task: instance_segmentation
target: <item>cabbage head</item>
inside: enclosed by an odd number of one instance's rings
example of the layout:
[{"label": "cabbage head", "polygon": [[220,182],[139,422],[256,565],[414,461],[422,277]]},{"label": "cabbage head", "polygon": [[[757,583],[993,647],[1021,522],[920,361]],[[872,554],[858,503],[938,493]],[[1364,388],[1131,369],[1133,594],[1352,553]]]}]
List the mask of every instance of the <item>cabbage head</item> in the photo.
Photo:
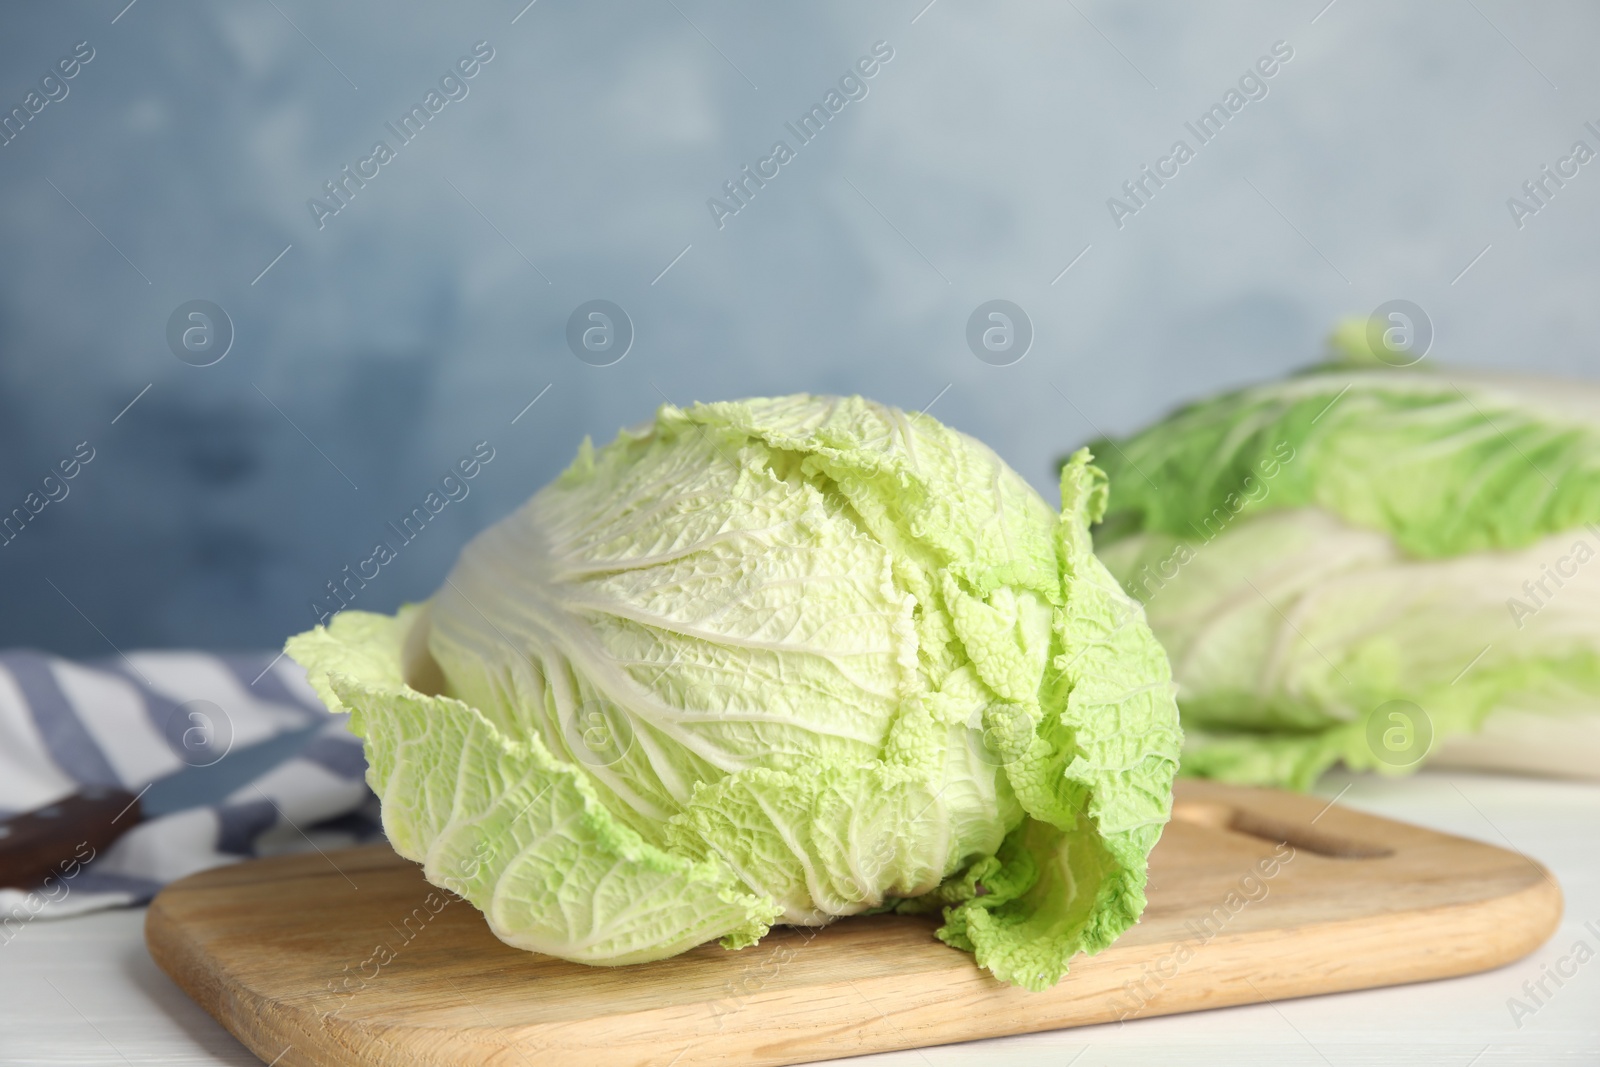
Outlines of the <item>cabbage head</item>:
[{"label": "cabbage head", "polygon": [[1364,322],[1336,333],[1337,359],[1303,374],[1196,403],[1126,439],[1096,443],[1116,491],[1096,537],[1105,564],[1146,607],[1150,624],[1171,657],[1186,734],[1183,772],[1251,784],[1308,786],[1331,764],[1402,774],[1430,759],[1443,765],[1600,777],[1600,390],[1593,385],[1447,368],[1386,366],[1373,356]]},{"label": "cabbage head", "polygon": [[660,409],[654,421],[595,451],[587,441],[567,472],[468,545],[437,595],[392,617],[348,610],[287,644],[331,709],[351,711],[391,844],[436,883],[471,900],[504,942],[570,960],[607,965],[662,959],[717,938],[728,949],[754,944],[774,923],[812,925],[870,911],[944,912],[939,936],[1006,981],[1039,990],[1059,980],[1075,952],[1101,950],[1142,913],[1147,857],[1167,817],[1180,740],[1169,666],[1138,609],[1093,555],[1088,528],[1106,507],[1107,481],[1082,450],[1063,467],[1059,514],[983,444],[928,419],[862,399],[798,396]]}]

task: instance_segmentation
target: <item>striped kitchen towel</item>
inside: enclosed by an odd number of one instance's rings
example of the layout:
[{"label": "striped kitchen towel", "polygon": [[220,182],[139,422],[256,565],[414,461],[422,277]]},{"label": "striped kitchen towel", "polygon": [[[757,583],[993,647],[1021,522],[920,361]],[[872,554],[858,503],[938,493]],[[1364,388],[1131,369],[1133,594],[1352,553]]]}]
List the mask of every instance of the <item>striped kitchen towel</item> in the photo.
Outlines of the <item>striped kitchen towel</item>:
[{"label": "striped kitchen towel", "polygon": [[[365,764],[360,741],[346,730],[346,715],[330,716],[295,663],[279,654],[216,654],[188,651],[140,651],[97,661],[75,661],[24,650],[0,651],[0,819],[47,805],[88,787],[112,785],[141,795],[147,804],[172,790],[180,775],[203,776],[210,801],[152,814],[81,866],[35,890],[0,889],[0,943],[9,940],[19,922],[147,902],[165,883],[193,872],[255,856],[349,845],[379,837],[376,800],[364,782]],[[252,747],[277,739],[293,745],[291,734],[302,738],[294,752],[270,767],[246,755]]]}]

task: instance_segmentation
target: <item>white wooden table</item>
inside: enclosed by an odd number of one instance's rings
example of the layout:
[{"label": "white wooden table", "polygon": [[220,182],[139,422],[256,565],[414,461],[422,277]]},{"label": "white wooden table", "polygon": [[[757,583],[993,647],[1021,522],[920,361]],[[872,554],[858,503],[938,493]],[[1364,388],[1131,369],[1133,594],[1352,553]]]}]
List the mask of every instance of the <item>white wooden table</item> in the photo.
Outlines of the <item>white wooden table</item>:
[{"label": "white wooden table", "polygon": [[[1397,1063],[1482,1067],[1600,1065],[1600,894],[1600,785],[1426,772],[1408,780],[1330,774],[1317,792],[1348,805],[1522,851],[1552,868],[1566,893],[1566,915],[1554,939],[1526,960],[1497,971],[1455,980],[1330,996],[858,1058],[853,1067],[885,1067],[1171,1065],[1358,1067]],[[256,1065],[258,1061],[170,982],[151,962],[142,942],[142,909],[30,924],[0,949],[0,1065]],[[1522,987],[1543,978],[1549,995],[1537,1005]],[[1514,1019],[1512,997],[1535,1010]],[[1549,975],[1557,966],[1569,974],[1559,987]]]}]

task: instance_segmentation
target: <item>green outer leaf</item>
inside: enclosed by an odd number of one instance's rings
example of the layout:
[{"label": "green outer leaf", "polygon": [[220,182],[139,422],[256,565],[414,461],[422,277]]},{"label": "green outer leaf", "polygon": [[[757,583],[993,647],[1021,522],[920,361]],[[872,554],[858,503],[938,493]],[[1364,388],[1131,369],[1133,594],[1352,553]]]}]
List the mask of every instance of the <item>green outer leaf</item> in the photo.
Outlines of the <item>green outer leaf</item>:
[{"label": "green outer leaf", "polygon": [[421,694],[406,685],[399,669],[409,616],[394,618],[346,610],[327,627],[291,639],[289,649],[332,709],[351,708],[351,728],[365,738],[369,783],[381,797],[384,829],[397,853],[421,863],[429,880],[466,898],[484,913],[497,937],[517,947],[593,964],[614,965],[663,958],[720,936],[730,948],[758,941],[778,912],[770,898],[750,893],[720,862],[693,860],[653,847],[606,812],[582,770],[554,759],[537,739],[511,741],[472,707],[451,698]]},{"label": "green outer leaf", "polygon": [[1135,532],[1161,532],[1191,540],[1208,540],[1239,515],[1315,504],[1355,525],[1388,533],[1408,554],[1431,559],[1491,548],[1516,548],[1600,517],[1600,392],[1589,386],[1452,371],[1447,374],[1394,369],[1352,370],[1335,368],[1249,388],[1192,404],[1130,438],[1094,444],[1116,490],[1099,538],[1105,544]]},{"label": "green outer leaf", "polygon": [[1007,775],[1030,818],[1011,834],[994,862],[980,860],[981,872],[970,869],[941,890],[943,900],[955,896],[939,935],[954,946],[973,949],[980,963],[1004,980],[1038,991],[1059,981],[1074,953],[1100,951],[1137,920],[1144,907],[1148,855],[1170,815],[1171,788],[1181,744],[1170,668],[1141,611],[1094,555],[1087,527],[1106,507],[1106,480],[1084,449],[1075,454],[1062,469],[1062,513],[1055,532],[1063,573],[1064,605],[1054,613],[1054,654],[1043,692],[1048,712],[1025,756],[1006,764]]},{"label": "green outer leaf", "polygon": [[1188,728],[1181,772],[1187,776],[1217,779],[1237,784],[1286,788],[1307,792],[1325,771],[1338,762],[1347,748],[1351,732],[1349,727],[1342,726],[1311,734],[1207,734]]}]

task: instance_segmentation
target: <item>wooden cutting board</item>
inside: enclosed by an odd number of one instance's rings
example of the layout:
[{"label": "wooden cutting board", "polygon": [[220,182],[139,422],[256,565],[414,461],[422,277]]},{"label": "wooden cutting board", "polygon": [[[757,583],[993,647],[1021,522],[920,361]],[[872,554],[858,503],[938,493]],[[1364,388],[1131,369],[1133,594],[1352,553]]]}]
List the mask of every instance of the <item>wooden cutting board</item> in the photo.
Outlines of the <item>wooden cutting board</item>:
[{"label": "wooden cutting board", "polygon": [[670,961],[599,969],[523,952],[495,940],[475,908],[426,884],[417,866],[381,846],[250,862],[186,877],[159,894],[148,911],[145,936],[155,962],[264,1061],[277,1065],[603,1065],[786,1064],[1453,976],[1488,969],[1525,956],[1550,936],[1561,914],[1561,892],[1547,870],[1520,854],[1334,806],[1313,797],[1190,781],[1180,783],[1173,819],[1152,857],[1149,905],[1142,922],[1099,956],[1078,958],[1062,983],[1037,995],[1003,984],[933,937],[934,920],[892,916],[856,917],[819,930],[781,928],[742,953],[708,944]]}]

